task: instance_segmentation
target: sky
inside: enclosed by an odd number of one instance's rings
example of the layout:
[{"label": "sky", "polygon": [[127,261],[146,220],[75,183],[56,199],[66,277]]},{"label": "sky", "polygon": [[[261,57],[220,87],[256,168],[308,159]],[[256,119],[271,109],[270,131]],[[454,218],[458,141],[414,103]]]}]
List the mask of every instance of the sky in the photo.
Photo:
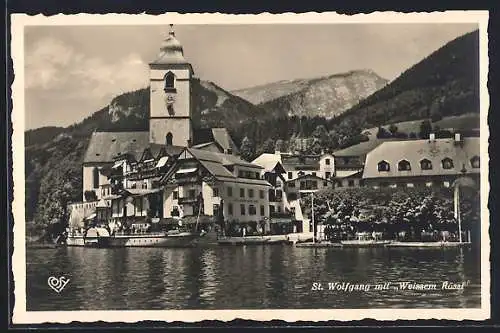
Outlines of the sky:
[{"label": "sky", "polygon": [[[178,25],[174,27],[177,39],[183,44],[185,58],[192,63],[196,77],[211,81],[229,91],[277,81],[323,76],[358,69],[370,69],[388,80],[393,80],[408,68],[456,37],[477,29],[477,24],[428,23],[390,24],[322,24],[226,25]],[[30,129],[46,126],[67,126],[82,120],[108,104],[112,98],[123,93],[148,86],[148,64],[157,56],[162,41],[168,35],[169,25],[148,25],[144,26],[26,26],[25,31],[25,128]]]}]

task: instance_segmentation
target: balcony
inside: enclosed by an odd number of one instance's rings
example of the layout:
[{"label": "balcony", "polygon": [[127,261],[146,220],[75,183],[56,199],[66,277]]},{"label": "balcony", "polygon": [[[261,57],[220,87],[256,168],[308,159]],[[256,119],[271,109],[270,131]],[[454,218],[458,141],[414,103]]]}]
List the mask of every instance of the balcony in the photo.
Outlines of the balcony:
[{"label": "balcony", "polygon": [[195,197],[182,197],[178,198],[178,203],[181,204],[190,204],[197,203],[197,198]]}]

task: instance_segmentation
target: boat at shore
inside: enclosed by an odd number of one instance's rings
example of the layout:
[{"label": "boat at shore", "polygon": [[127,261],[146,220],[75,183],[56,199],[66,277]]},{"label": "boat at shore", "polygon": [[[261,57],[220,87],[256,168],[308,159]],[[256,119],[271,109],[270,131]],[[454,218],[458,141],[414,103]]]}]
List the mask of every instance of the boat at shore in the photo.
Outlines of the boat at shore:
[{"label": "boat at shore", "polygon": [[356,248],[365,247],[383,247],[390,244],[392,240],[381,240],[374,237],[372,233],[368,233],[362,232],[364,233],[356,233],[356,239],[350,240],[343,240],[339,243],[344,247],[358,247]]},{"label": "boat at shore", "polygon": [[449,248],[464,247],[471,246],[471,242],[450,242],[446,241],[426,242],[398,242],[394,241],[385,246],[395,248]]}]

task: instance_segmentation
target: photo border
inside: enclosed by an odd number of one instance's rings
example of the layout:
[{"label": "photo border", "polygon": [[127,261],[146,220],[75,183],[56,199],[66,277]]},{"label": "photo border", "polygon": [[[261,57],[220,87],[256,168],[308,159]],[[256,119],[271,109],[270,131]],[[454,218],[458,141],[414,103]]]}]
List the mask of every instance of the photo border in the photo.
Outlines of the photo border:
[{"label": "photo border", "polygon": [[[463,12],[410,13],[404,14],[392,12],[388,13],[357,14],[352,16],[329,13],[234,15],[224,16],[224,22],[219,21],[221,14],[183,14],[169,13],[162,15],[149,15],[109,14],[96,16],[92,14],[58,15],[47,17],[42,15],[30,16],[19,14],[11,15],[12,54],[15,79],[12,88],[13,109],[12,114],[12,158],[16,165],[24,165],[24,85],[23,81],[24,71],[23,51],[24,45],[24,35],[19,33],[19,29],[27,25],[81,25],[85,24],[94,25],[104,24],[108,25],[161,24],[169,23],[178,24],[245,24],[350,23],[374,23],[380,15],[384,15],[384,21],[391,20],[401,23],[417,22],[430,22],[437,19],[442,22],[478,23],[480,39],[480,90],[481,108],[480,113],[481,135],[481,182],[481,285],[482,291],[481,302],[484,306],[479,309],[400,309],[348,309],[274,310],[270,309],[254,310],[190,310],[64,311],[26,311],[26,285],[25,224],[14,223],[14,250],[12,258],[12,269],[14,274],[15,298],[13,323],[28,324],[52,322],[69,323],[86,318],[85,322],[103,321],[132,323],[144,320],[166,321],[170,318],[188,323],[197,322],[201,320],[217,320],[230,321],[238,318],[258,321],[283,320],[294,323],[297,319],[317,322],[331,320],[349,321],[370,318],[378,320],[453,319],[483,320],[490,318],[490,263],[489,215],[487,198],[489,193],[488,117],[489,97],[486,84],[488,76],[488,13],[483,11],[467,11],[468,20],[458,19]],[[14,197],[12,204],[14,220],[20,221],[24,220],[24,167],[13,167]],[[203,20],[203,23],[193,23],[193,20]],[[58,320],[51,321],[52,316]],[[473,17],[476,21],[468,21]],[[146,18],[147,22],[139,22]],[[413,313],[418,312],[418,318]]]}]

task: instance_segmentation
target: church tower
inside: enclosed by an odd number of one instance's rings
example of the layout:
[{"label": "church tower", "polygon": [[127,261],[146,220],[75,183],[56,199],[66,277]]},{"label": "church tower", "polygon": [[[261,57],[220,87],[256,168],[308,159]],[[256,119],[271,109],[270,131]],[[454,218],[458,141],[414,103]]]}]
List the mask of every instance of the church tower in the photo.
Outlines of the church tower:
[{"label": "church tower", "polygon": [[163,42],[161,46],[161,51],[156,60],[149,64],[150,70],[150,108],[149,133],[150,143],[162,144],[178,146],[190,146],[193,141],[192,117],[191,80],[194,74],[191,64],[184,58],[182,45],[175,37],[175,33],[171,24],[171,28],[168,36]]}]

